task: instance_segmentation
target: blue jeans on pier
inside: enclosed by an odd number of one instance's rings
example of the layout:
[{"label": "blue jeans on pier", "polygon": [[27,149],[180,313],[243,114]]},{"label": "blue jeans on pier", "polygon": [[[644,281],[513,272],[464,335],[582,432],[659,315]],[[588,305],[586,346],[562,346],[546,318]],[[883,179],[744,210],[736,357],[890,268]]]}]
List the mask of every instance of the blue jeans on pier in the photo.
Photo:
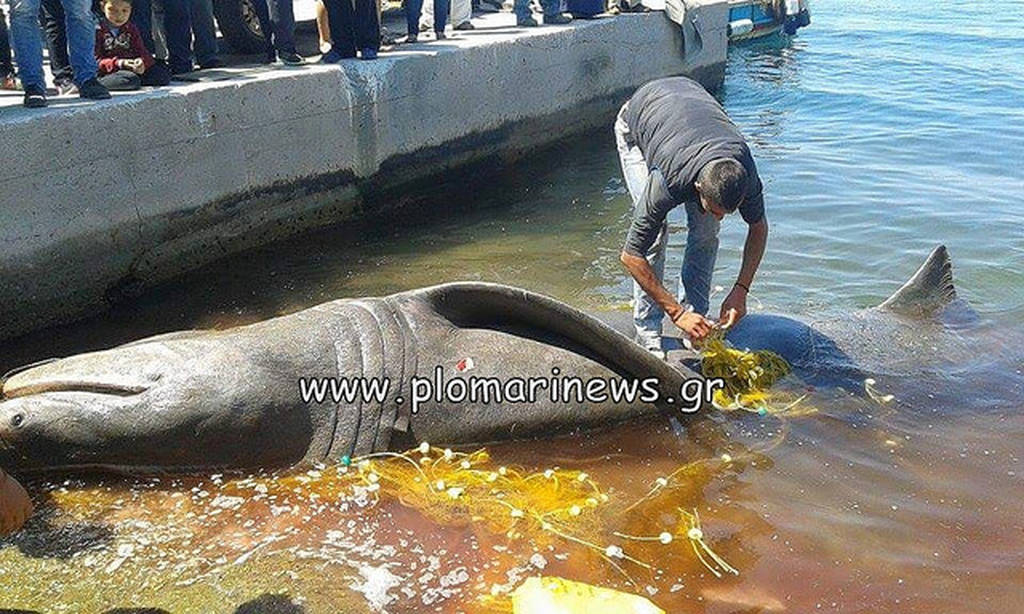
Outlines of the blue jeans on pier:
[{"label": "blue jeans on pier", "polygon": [[[544,16],[549,17],[562,13],[564,6],[564,0],[541,0]],[[517,22],[533,16],[530,7],[530,0],[514,0],[514,5],[513,10],[516,16]]]},{"label": "blue jeans on pier", "polygon": [[218,51],[212,0],[189,0],[189,11],[192,33],[194,38],[193,45],[194,56],[197,63],[202,66],[217,59]]},{"label": "blue jeans on pier", "polygon": [[[422,11],[424,0],[406,0],[405,7],[408,34],[417,34],[419,30],[419,23]],[[433,4],[434,22],[434,28],[435,32],[443,32],[449,15],[450,5],[450,0],[432,0]]]},{"label": "blue jeans on pier", "polygon": [[192,60],[191,0],[162,0],[164,19],[164,30],[168,56],[168,64],[172,74],[191,72],[194,67]]},{"label": "blue jeans on pier", "polygon": [[[704,212],[698,202],[688,202],[684,204],[687,216],[687,238],[680,278],[683,295],[679,298],[680,302],[691,306],[696,313],[708,314],[711,281],[718,250],[720,222],[712,215]],[[633,141],[624,118],[625,105],[620,112],[615,125],[615,136],[625,183],[635,207],[644,189],[648,175],[648,168],[642,153]],[[634,281],[633,286],[634,308],[634,323],[638,340],[647,347],[659,347],[662,333],[662,321],[665,314],[659,305]],[[664,283],[665,256],[667,244],[667,221],[646,256],[657,278]]]},{"label": "blue jeans on pier", "polygon": [[[11,14],[11,24],[10,31],[20,79],[25,89],[45,89],[42,55],[42,40],[40,22],[40,0],[12,0],[10,4]],[[98,69],[95,53],[95,20],[91,11],[91,0],[62,0],[70,58],[74,81],[78,85],[96,77]]]}]

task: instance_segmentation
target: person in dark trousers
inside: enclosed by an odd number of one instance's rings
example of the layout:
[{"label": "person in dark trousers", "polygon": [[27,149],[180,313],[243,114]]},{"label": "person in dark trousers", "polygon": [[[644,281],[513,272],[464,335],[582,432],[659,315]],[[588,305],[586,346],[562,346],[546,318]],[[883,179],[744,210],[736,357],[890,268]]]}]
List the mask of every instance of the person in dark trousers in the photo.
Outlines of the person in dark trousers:
[{"label": "person in dark trousers", "polygon": [[4,89],[11,90],[16,89],[15,73],[13,64],[13,60],[6,20],[2,7],[0,7],[0,89]]},{"label": "person in dark trousers", "polygon": [[[424,4],[424,0],[406,0],[405,5],[407,28],[406,43],[415,43],[418,39],[419,25]],[[446,39],[445,28],[450,8],[450,0],[431,0],[433,8],[433,26],[437,40]]]},{"label": "person in dark trousers", "polygon": [[365,60],[375,59],[378,53],[381,37],[379,16],[375,0],[324,0],[328,15],[328,19],[331,36],[331,49],[322,56],[321,63],[336,63],[347,58],[354,58],[358,48],[360,57]]},{"label": "person in dark trousers", "polygon": [[[640,88],[620,110],[614,129],[625,181],[633,201],[633,218],[620,259],[634,280],[634,321],[638,341],[655,354],[667,349],[662,343],[662,322],[664,315],[693,339],[703,339],[717,323],[707,319],[712,274],[719,245],[718,236],[720,221],[737,209],[748,226],[741,267],[736,282],[722,304],[717,324],[730,325],[746,315],[746,298],[763,255],[768,232],[760,180],[751,153],[742,135],[716,100],[700,84],[683,76],[652,81]],[[687,217],[687,239],[681,274],[683,297],[676,299],[663,285],[668,212],[684,205]]]},{"label": "person in dark trousers", "polygon": [[195,68],[192,57],[192,40],[191,7],[190,0],[162,0],[164,16],[164,29],[168,58],[168,63],[172,76],[190,72]]},{"label": "person in dark trousers", "polygon": [[96,32],[96,54],[98,59],[100,82],[110,90],[134,90],[143,85],[154,86],[168,85],[170,81],[170,73],[165,65],[157,63],[146,48],[137,27],[129,20],[132,10],[132,0],[103,0],[101,7],[104,15]]},{"label": "person in dark trousers", "polygon": [[40,20],[43,29],[50,65],[50,71],[59,96],[77,93],[77,88],[74,84],[71,64],[68,55],[68,44],[65,27],[65,15],[61,0],[41,0],[40,7]]},{"label": "person in dark trousers", "polygon": [[292,0],[253,0],[253,4],[261,29],[264,34],[266,42],[265,63],[272,64],[279,58],[284,65],[297,66],[305,63],[305,59],[297,53],[295,41],[295,21]]},{"label": "person in dark trousers", "polygon": [[224,66],[218,55],[215,19],[212,0],[189,0],[190,20],[193,37],[193,48],[195,60],[201,69],[219,68]]}]

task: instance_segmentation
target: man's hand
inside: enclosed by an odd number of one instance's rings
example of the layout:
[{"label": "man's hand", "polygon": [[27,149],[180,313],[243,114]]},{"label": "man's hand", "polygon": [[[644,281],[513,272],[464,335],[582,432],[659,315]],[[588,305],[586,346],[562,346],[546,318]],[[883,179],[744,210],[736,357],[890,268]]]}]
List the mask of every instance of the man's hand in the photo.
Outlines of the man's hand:
[{"label": "man's hand", "polygon": [[727,328],[730,327],[746,315],[747,309],[746,305],[747,291],[739,285],[735,285],[721,305],[719,324]]},{"label": "man's hand", "polygon": [[33,505],[25,490],[16,480],[0,470],[0,536],[8,534],[19,529],[33,512]]},{"label": "man's hand", "polygon": [[712,331],[713,323],[703,316],[691,311],[685,311],[672,318],[674,324],[689,335],[693,341],[698,341],[702,340]]}]

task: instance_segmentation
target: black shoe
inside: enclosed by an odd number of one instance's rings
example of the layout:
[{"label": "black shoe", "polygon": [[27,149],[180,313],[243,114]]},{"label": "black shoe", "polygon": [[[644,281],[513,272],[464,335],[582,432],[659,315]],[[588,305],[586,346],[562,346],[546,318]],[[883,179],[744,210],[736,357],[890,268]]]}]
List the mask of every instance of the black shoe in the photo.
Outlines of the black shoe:
[{"label": "black shoe", "polygon": [[290,66],[297,66],[304,65],[306,62],[304,57],[294,52],[282,52],[278,54],[283,64]]},{"label": "black shoe", "polygon": [[361,59],[366,60],[372,60],[377,59],[378,53],[376,49],[369,47],[362,49],[360,55]]},{"label": "black shoe", "polygon": [[27,89],[24,94],[23,105],[27,108],[41,108],[47,106],[47,101],[45,91],[41,88],[32,87]]},{"label": "black shoe", "polygon": [[408,34],[404,42],[407,43],[417,43],[418,41],[418,33],[411,33],[409,34]]},{"label": "black shoe", "polygon": [[525,19],[517,20],[517,26],[522,27],[538,27],[539,23],[532,17],[526,17]]},{"label": "black shoe", "polygon": [[326,64],[338,63],[345,59],[350,59],[356,57],[355,53],[344,54],[333,49],[322,55],[320,62]]},{"label": "black shoe", "polygon": [[225,62],[220,59],[215,57],[210,60],[206,62],[202,62],[198,65],[200,69],[210,69],[221,68],[226,66]]},{"label": "black shoe", "polygon": [[447,39],[447,36],[444,31],[435,31],[435,39],[438,40],[443,40]]},{"label": "black shoe", "polygon": [[79,96],[84,99],[99,100],[110,99],[111,95],[107,88],[100,83],[95,77],[86,81],[79,86]]},{"label": "black shoe", "polygon": [[267,51],[261,63],[267,65],[274,64],[277,60],[277,53],[274,51]]},{"label": "black shoe", "polygon": [[474,30],[475,26],[469,21],[466,21],[454,26],[454,30],[463,31]]},{"label": "black shoe", "polygon": [[543,19],[544,24],[549,25],[563,25],[571,23],[573,20],[571,16],[565,13],[558,14],[549,16],[545,15]]}]

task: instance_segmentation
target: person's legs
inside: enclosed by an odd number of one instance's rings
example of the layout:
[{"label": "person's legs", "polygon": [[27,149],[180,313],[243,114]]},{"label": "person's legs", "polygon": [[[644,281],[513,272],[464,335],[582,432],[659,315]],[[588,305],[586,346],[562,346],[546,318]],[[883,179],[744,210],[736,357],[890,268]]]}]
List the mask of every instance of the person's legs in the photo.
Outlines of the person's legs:
[{"label": "person's legs", "polygon": [[59,89],[66,84],[71,84],[73,80],[73,73],[68,54],[68,44],[66,34],[65,15],[61,0],[42,0],[40,4],[40,19],[45,37],[51,72],[55,86]]},{"label": "person's legs", "polygon": [[168,54],[168,62],[172,74],[190,72],[194,69],[191,48],[191,25],[189,0],[163,0],[164,18],[164,28]]},{"label": "person's legs", "polygon": [[109,90],[114,91],[130,91],[139,89],[141,82],[140,77],[132,71],[124,70],[118,70],[118,71],[98,77],[99,82]]},{"label": "person's legs", "polygon": [[[618,115],[614,129],[619,157],[625,183],[634,207],[638,204],[647,182],[649,172],[643,154],[632,141],[624,116],[626,108],[624,104]],[[633,280],[634,323],[638,340],[646,347],[659,350],[664,313],[660,306],[648,296],[638,283]],[[659,280],[663,280],[667,231],[667,223],[662,229],[647,255],[647,259]]]},{"label": "person's legs", "polygon": [[451,0],[451,23],[456,27],[471,21],[472,15],[472,5],[471,0]]},{"label": "person's legs", "polygon": [[521,24],[525,21],[532,20],[532,12],[530,8],[530,0],[514,0],[514,4],[513,11],[517,19],[517,23]]},{"label": "person's legs", "polygon": [[320,51],[323,53],[330,44],[330,34],[329,23],[326,6],[324,4],[323,0],[316,0],[316,23],[317,27]]},{"label": "person's legs", "polygon": [[252,0],[252,5],[257,17],[260,28],[264,36],[265,44],[265,49],[267,60],[272,63],[276,60],[277,54],[273,41],[273,23],[270,16],[269,9],[269,0]]},{"label": "person's legs", "polygon": [[543,11],[545,17],[551,17],[562,14],[564,11],[564,0],[541,0]]},{"label": "person's legs", "polygon": [[423,0],[418,0],[418,2],[421,6],[421,15],[419,19],[419,25],[422,30],[432,30],[434,26],[434,2],[432,1],[424,3]]},{"label": "person's legs", "polygon": [[152,14],[153,10],[151,0],[133,0],[132,7],[131,21],[135,24],[148,51],[152,54],[156,53],[153,35],[153,18]]},{"label": "person's legs", "polygon": [[212,0],[188,0],[191,29],[194,37],[193,49],[196,62],[201,66],[206,66],[217,61],[218,52]]},{"label": "person's legs", "polygon": [[324,0],[328,15],[331,39],[331,50],[326,54],[325,59],[329,59],[332,54],[339,58],[355,58],[356,52],[354,33],[354,8],[351,0]]},{"label": "person's legs", "polygon": [[685,293],[683,298],[697,313],[706,315],[708,311],[711,282],[719,244],[718,238],[720,223],[713,215],[704,212],[698,202],[690,202],[685,204],[688,230],[684,259],[681,272],[681,281]]},{"label": "person's legs", "polygon": [[45,90],[45,86],[42,62],[42,43],[40,34],[39,11],[39,0],[10,0],[10,30],[13,46],[14,54],[18,64],[18,73],[24,89]]},{"label": "person's legs", "polygon": [[271,0],[269,7],[274,30],[274,45],[279,53],[297,54],[294,35],[295,27],[295,20],[292,0]]},{"label": "person's legs", "polygon": [[95,54],[96,34],[96,23],[92,8],[92,0],[62,0],[65,16],[65,23],[69,54],[75,84],[79,86],[97,76],[98,68]]},{"label": "person's legs", "polygon": [[418,36],[419,23],[426,23],[428,18],[425,12],[429,10],[429,18],[430,28],[433,28],[433,6],[431,2],[424,6],[423,0],[405,0],[405,11],[407,30],[407,34],[411,36]]},{"label": "person's legs", "polygon": [[434,28],[435,32],[443,32],[446,26],[450,8],[450,0],[433,0],[434,18]]},{"label": "person's legs", "polygon": [[13,86],[13,82],[9,81],[9,77],[14,73],[13,60],[6,18],[3,11],[2,7],[0,7],[0,82],[0,88],[7,84]]},{"label": "person's legs", "polygon": [[379,15],[376,0],[355,0],[355,38],[356,46],[361,50],[366,49],[379,50],[380,44],[380,28]]}]

